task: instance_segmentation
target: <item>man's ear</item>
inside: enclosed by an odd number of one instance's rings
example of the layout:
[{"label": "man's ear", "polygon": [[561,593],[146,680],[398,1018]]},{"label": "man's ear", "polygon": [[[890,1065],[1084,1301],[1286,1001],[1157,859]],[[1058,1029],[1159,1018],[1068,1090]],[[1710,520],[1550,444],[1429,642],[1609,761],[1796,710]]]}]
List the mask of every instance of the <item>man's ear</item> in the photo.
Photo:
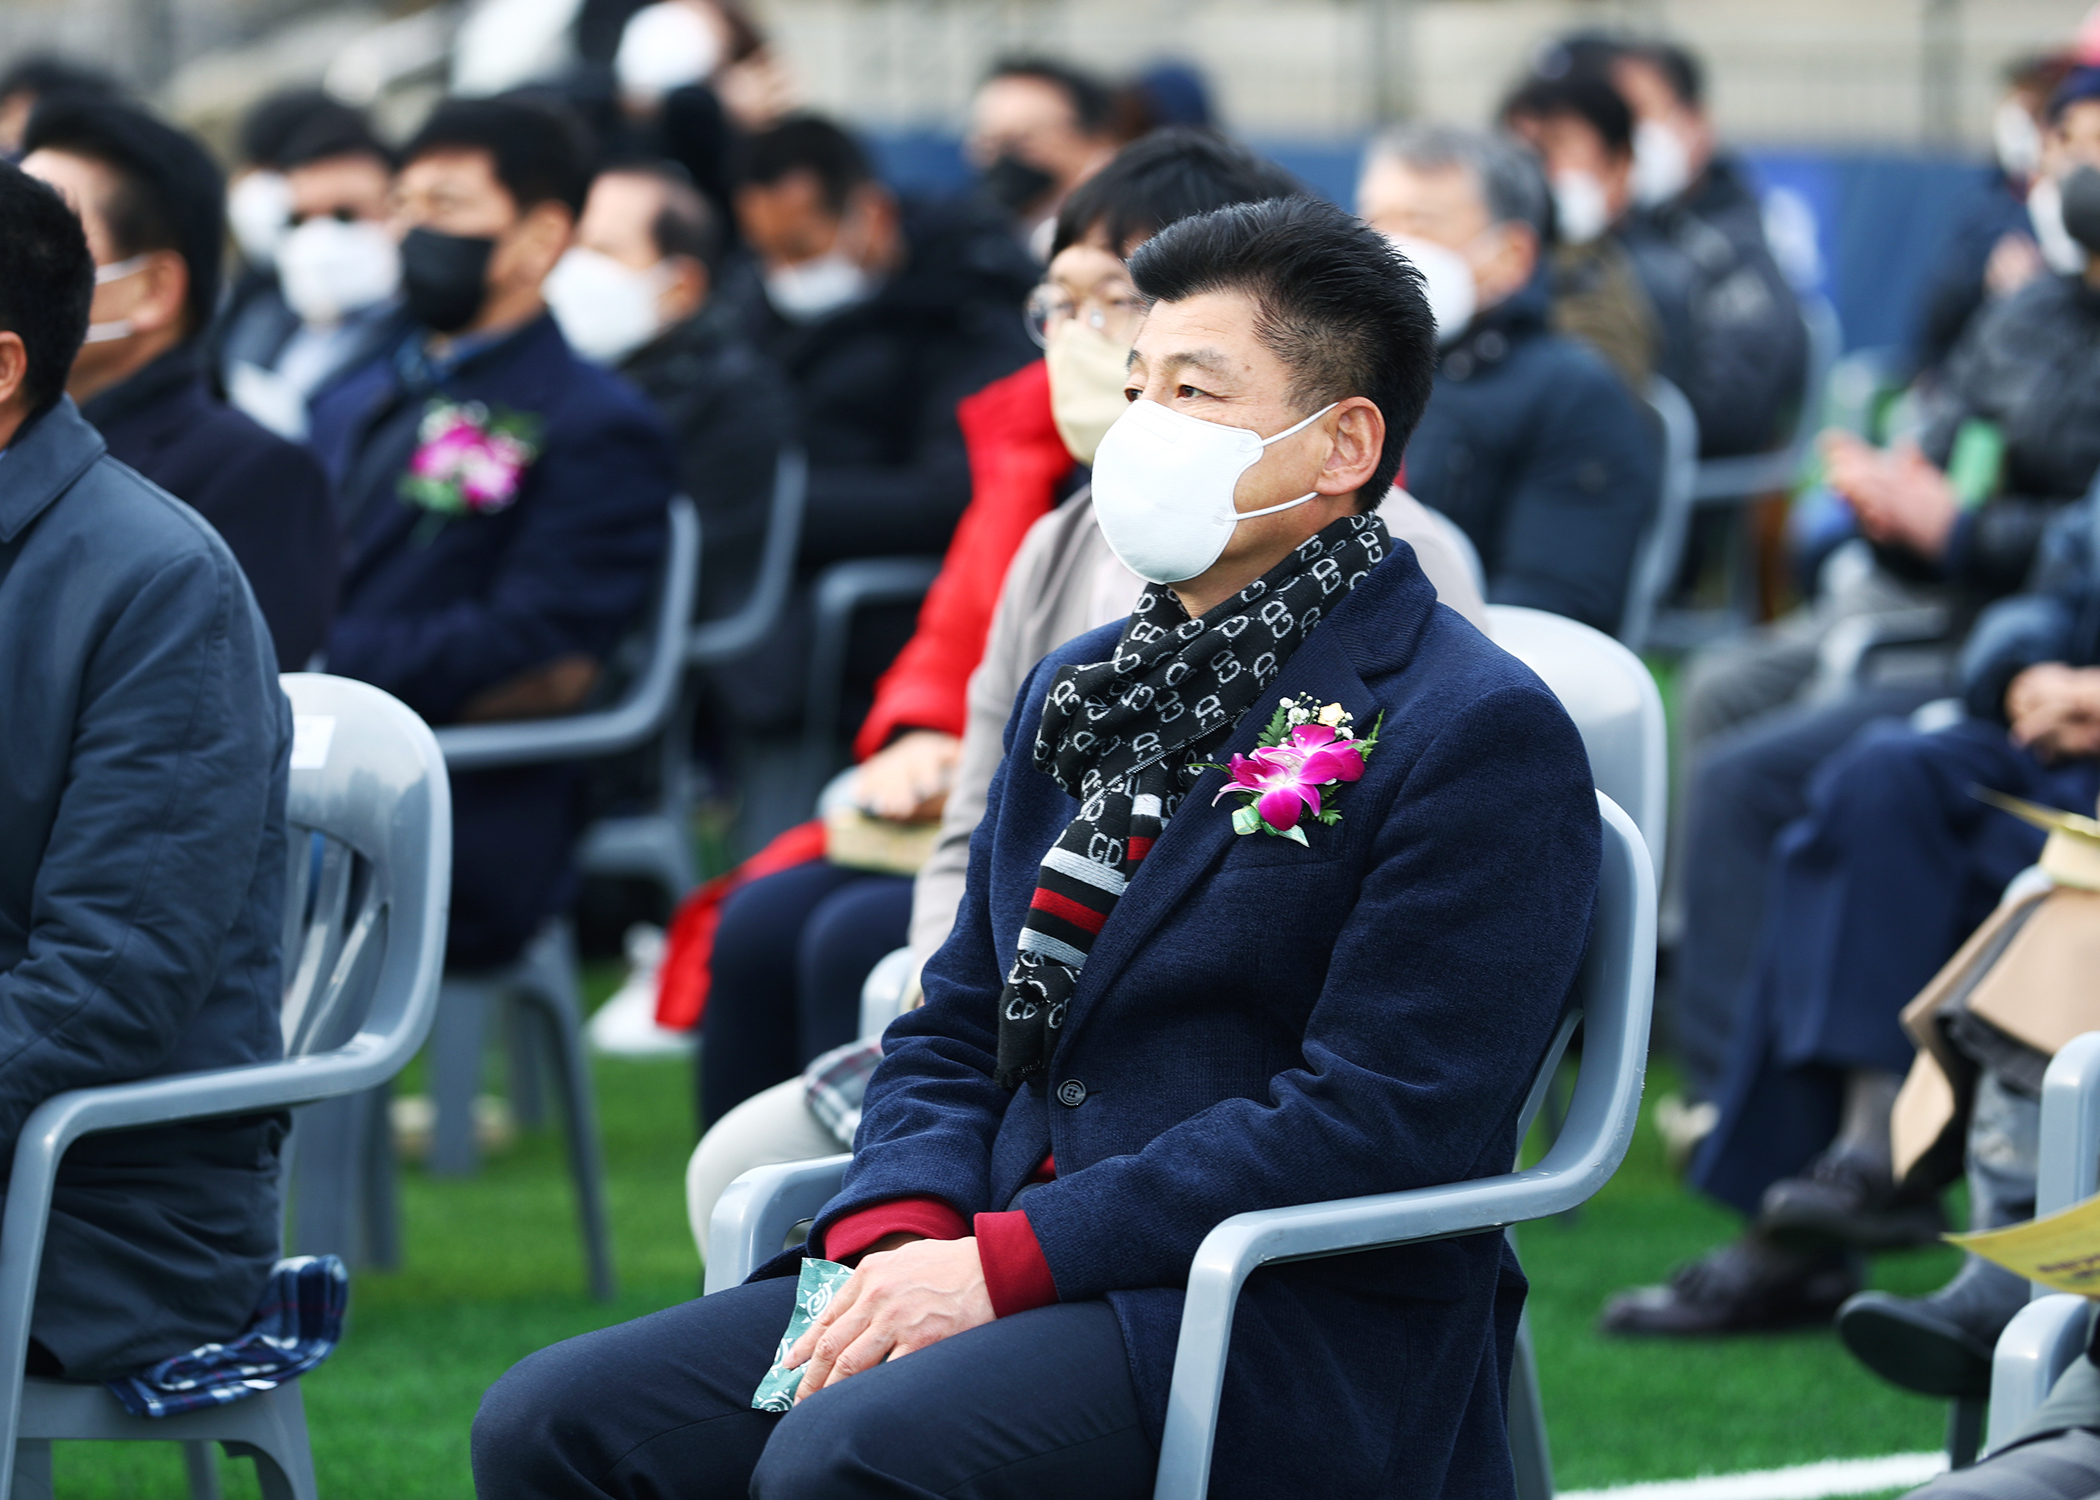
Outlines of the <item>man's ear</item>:
[{"label": "man's ear", "polygon": [[17,405],[26,406],[26,386],[29,370],[29,360],[25,342],[18,333],[0,330],[0,422],[4,422],[9,415],[20,415],[10,410]]},{"label": "man's ear", "polygon": [[512,264],[536,286],[553,268],[573,239],[575,218],[566,205],[546,199],[527,210],[510,232],[507,246]]},{"label": "man's ear", "polygon": [[1495,237],[1494,246],[1477,265],[1476,274],[1480,283],[1480,303],[1486,307],[1513,295],[1527,284],[1537,266],[1541,245],[1539,235],[1529,224],[1511,220],[1498,223],[1491,231]]},{"label": "man's ear", "polygon": [[139,298],[125,315],[138,333],[157,332],[183,321],[188,313],[189,273],[186,261],[175,251],[163,250],[151,253],[140,273],[142,288]]},{"label": "man's ear", "polygon": [[888,188],[879,183],[869,182],[855,189],[848,203],[845,238],[849,251],[865,270],[885,273],[894,268],[901,258],[901,217],[897,200]]},{"label": "man's ear", "polygon": [[1370,480],[1382,457],[1387,427],[1382,413],[1375,403],[1364,397],[1351,397],[1338,404],[1332,415],[1332,445],[1317,481],[1315,490],[1324,495],[1345,495],[1361,489]]},{"label": "man's ear", "polygon": [[667,324],[681,322],[705,306],[711,294],[711,279],[705,265],[695,257],[681,254],[668,257],[665,264],[668,275],[666,284],[659,294],[659,309]]}]

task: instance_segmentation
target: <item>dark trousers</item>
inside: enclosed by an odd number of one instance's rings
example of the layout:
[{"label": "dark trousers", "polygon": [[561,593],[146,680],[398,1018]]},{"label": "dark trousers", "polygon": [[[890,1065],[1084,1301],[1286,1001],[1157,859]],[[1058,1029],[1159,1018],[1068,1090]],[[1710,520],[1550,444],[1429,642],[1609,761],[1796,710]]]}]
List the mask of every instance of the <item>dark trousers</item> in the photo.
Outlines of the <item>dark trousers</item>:
[{"label": "dark trousers", "polygon": [[580,768],[557,764],[452,774],[453,855],[447,965],[469,970],[495,969],[515,960],[544,920],[571,902],[577,885],[573,852],[582,832]]},{"label": "dark trousers", "polygon": [[1871,721],[1908,714],[1930,695],[1925,689],[1891,688],[1864,692],[1828,705],[1777,710],[1712,740],[1692,767],[1682,848],[1684,927],[1677,951],[1668,1024],[1688,1092],[1697,1100],[1719,1096],[1736,1012],[1752,970],[1764,914],[1767,873],[1775,841],[1783,829],[1809,812],[1809,785],[1816,769]]},{"label": "dark trousers", "polygon": [[1786,828],[1775,847],[1756,965],[1738,1014],[1721,1101],[1722,1118],[1695,1161],[1693,1179],[1700,1188],[1752,1214],[1770,1183],[1799,1172],[1836,1134],[1845,1074],[1858,1068],[1903,1073],[1914,1055],[1898,1014],[1993,907],[2007,882],[2039,855],[2044,834],[1971,796],[1972,784],[2090,814],[2100,782],[2100,768],[2091,759],[2048,766],[2012,744],[2002,726],[1969,719],[1937,734],[1922,734],[1899,722],[1883,721],[1861,732],[1818,772],[1811,785],[1809,814]]},{"label": "dark trousers", "polygon": [[514,1367],[484,1396],[471,1439],[476,1490],[483,1500],[817,1500],[1083,1496],[1090,1500],[1140,1500],[1151,1493],[1157,1456],[1144,1434],[1118,1322],[1105,1302],[1061,1304],[1013,1315],[851,1377],[779,1416],[750,1409],[750,1395],[769,1366],[792,1309],[796,1280],[783,1278],[748,1284],[542,1350]]},{"label": "dark trousers", "polygon": [[795,1075],[815,1057],[858,1036],[860,990],[870,970],[885,954],[906,944],[912,881],[815,862],[785,870],[740,888],[725,901],[713,951],[711,990],[703,1021],[699,1063],[700,1119],[709,1127],[740,1102]]}]

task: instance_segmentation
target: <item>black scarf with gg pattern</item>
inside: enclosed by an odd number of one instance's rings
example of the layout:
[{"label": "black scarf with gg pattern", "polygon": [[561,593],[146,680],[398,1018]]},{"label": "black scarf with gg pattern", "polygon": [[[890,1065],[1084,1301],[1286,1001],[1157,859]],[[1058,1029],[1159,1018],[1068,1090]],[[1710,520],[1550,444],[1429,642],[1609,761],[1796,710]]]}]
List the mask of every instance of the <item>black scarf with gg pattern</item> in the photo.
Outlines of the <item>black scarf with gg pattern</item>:
[{"label": "black scarf with gg pattern", "polygon": [[999,1005],[995,1081],[1010,1090],[1046,1068],[1093,941],[1199,772],[1191,764],[1212,760],[1312,628],[1390,551],[1390,535],[1376,515],[1350,515],[1330,524],[1246,588],[1199,619],[1190,619],[1170,587],[1150,584],[1140,598],[1109,661],[1060,669],[1045,703],[1032,761],[1081,803],[1081,809],[1042,861],[1038,882]]}]

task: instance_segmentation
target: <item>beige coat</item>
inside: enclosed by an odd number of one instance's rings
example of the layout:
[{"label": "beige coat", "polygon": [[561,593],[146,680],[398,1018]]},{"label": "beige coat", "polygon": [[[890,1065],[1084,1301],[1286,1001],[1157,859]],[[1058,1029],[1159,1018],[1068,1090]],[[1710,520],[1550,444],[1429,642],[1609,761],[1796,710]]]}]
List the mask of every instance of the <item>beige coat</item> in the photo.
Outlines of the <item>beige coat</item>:
[{"label": "beige coat", "polygon": [[[984,813],[990,781],[1000,762],[1004,729],[1024,680],[1044,655],[1067,640],[1129,614],[1144,584],[1118,562],[1102,537],[1084,491],[1035,523],[1011,562],[988,635],[985,653],[968,686],[967,726],[936,845],[915,879],[910,948],[923,960],[946,939],[961,900],[971,835]],[[1485,630],[1485,607],[1469,566],[1441,521],[1405,491],[1393,489],[1379,512],[1393,535],[1409,543],[1441,600]]]}]

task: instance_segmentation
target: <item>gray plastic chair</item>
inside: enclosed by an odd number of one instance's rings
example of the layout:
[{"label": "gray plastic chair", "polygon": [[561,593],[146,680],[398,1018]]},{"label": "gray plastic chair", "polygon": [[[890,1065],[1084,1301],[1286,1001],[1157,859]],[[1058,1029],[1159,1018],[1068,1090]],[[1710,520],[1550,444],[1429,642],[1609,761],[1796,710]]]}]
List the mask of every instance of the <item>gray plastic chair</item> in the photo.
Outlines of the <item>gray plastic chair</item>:
[{"label": "gray plastic chair", "polygon": [[[2100,1031],[2076,1036],[2056,1054],[2045,1073],[2042,1098],[2036,1210],[2038,1217],[2064,1210],[2100,1192]],[[2052,1292],[2036,1283],[2033,1301],[2005,1328],[1994,1350],[1986,1451],[2001,1447],[2032,1417],[2062,1373],[2086,1348],[2093,1306],[2087,1298]]]},{"label": "gray plastic chair", "polygon": [[[469,1175],[479,1164],[472,1109],[480,1079],[488,1016],[508,1002],[514,1024],[514,1103],[521,1120],[537,1121],[539,1056],[548,1052],[564,1119],[591,1293],[610,1301],[615,1287],[594,1096],[582,1030],[582,1003],[572,932],[566,920],[558,917],[541,929],[516,964],[492,974],[448,974],[442,986],[431,1059],[431,1089],[435,1111],[429,1168],[438,1175]],[[602,710],[528,722],[447,727],[437,731],[437,741],[451,772],[591,759],[625,753],[661,734],[673,714],[686,667],[698,561],[699,525],[692,502],[679,496],[669,506],[670,538],[646,636],[647,651],[624,696]]]},{"label": "gray plastic chair", "polygon": [[[1197,1500],[1206,1492],[1234,1306],[1247,1277],[1262,1265],[1499,1229],[1564,1212],[1593,1196],[1621,1162],[1637,1120],[1649,1034],[1655,943],[1655,890],[1649,856],[1634,821],[1601,792],[1597,798],[1604,831],[1598,900],[1589,951],[1563,1019],[1534,1077],[1521,1117],[1520,1137],[1534,1119],[1579,1021],[1586,1039],[1566,1123],[1545,1158],[1535,1168],[1463,1183],[1236,1215],[1207,1234],[1191,1266],[1155,1491],[1156,1500]],[[836,1194],[851,1156],[843,1155],[759,1168],[739,1176],[717,1203],[711,1223],[705,1290],[710,1293],[741,1282]],[[1529,1339],[1521,1337],[1512,1382],[1510,1433],[1520,1496],[1545,1500],[1552,1495],[1550,1462]]]},{"label": "gray plastic chair", "polygon": [[1652,856],[1664,850],[1668,801],[1667,730],[1661,696],[1650,671],[1627,647],[1587,625],[1544,611],[1519,606],[1491,605],[1488,610],[1492,640],[1530,667],[1560,699],[1584,739],[1595,786],[1632,816]]},{"label": "gray plastic chair", "polygon": [[1819,428],[1831,373],[1843,351],[1843,329],[1834,305],[1820,294],[1801,298],[1801,310],[1807,332],[1806,357],[1802,398],[1792,431],[1784,444],[1769,452],[1701,461],[1697,466],[1695,497],[1699,506],[1722,504],[1793,488]]},{"label": "gray plastic chair", "polygon": [[[657,738],[656,803],[646,811],[598,818],[586,832],[579,849],[579,866],[589,875],[650,879],[662,887],[675,905],[698,883],[690,830],[695,791],[691,757],[694,693],[682,693],[665,729]],[[743,603],[731,614],[693,626],[686,640],[686,662],[689,667],[717,666],[751,653],[776,629],[791,587],[806,501],[807,464],[801,449],[784,448],[778,456],[757,575]],[[704,523],[699,534],[698,554],[704,557],[707,541]]]},{"label": "gray plastic chair", "polygon": [[1660,605],[1674,582],[1683,555],[1698,476],[1698,431],[1696,418],[1687,399],[1673,383],[1659,376],[1652,378],[1646,401],[1662,431],[1663,459],[1657,506],[1641,536],[1630,577],[1618,637],[1629,649],[1638,652],[1647,645]]},{"label": "gray plastic chair", "polygon": [[255,1458],[265,1500],[313,1500],[315,1487],[299,1384],[294,1380],[236,1403],[165,1419],[133,1418],[105,1387],[22,1377],[38,1272],[55,1177],[65,1149],[84,1134],[297,1106],[372,1091],[393,1077],[414,1054],[431,1026],[444,947],[451,853],[450,788],[432,734],[419,718],[390,696],[361,682],[293,673],[280,679],[302,726],[302,751],[290,773],[287,926],[282,1061],[71,1091],[45,1101],[27,1120],[15,1150],[0,1235],[0,1460],[0,1500],[45,1500],[51,1493],[52,1440],[177,1441],[185,1444],[193,1496],[218,1494],[210,1442]]}]

